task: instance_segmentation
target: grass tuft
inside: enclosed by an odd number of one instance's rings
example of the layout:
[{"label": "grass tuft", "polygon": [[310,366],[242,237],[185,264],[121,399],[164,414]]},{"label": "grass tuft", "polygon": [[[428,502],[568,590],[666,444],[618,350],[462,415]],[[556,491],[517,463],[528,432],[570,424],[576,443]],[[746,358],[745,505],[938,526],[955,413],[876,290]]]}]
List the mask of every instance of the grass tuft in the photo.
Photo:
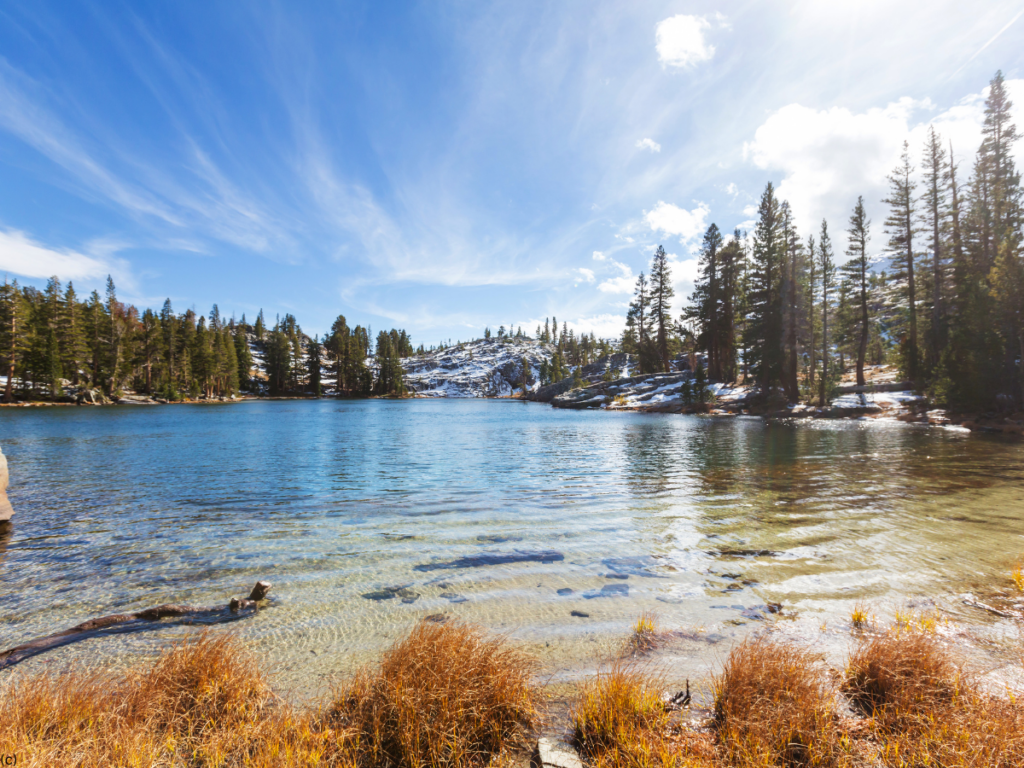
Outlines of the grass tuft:
[{"label": "grass tuft", "polygon": [[408,637],[389,648],[377,670],[364,670],[336,696],[329,713],[330,720],[346,731],[348,740],[356,747],[360,766],[481,766],[508,748],[525,745],[526,736],[537,722],[537,695],[530,682],[536,665],[532,660],[500,639],[488,639],[479,628],[455,622],[440,624],[421,622]]},{"label": "grass tuft", "polygon": [[992,698],[983,694],[976,683],[966,674],[936,637],[924,631],[909,631],[899,628],[883,636],[864,640],[851,656],[842,686],[854,705],[865,714],[871,716],[881,764],[888,766],[940,765],[949,767],[986,766],[1001,768],[1024,765],[1024,708],[1015,702]]},{"label": "grass tuft", "polygon": [[870,620],[867,606],[863,603],[858,601],[854,606],[851,612],[851,624],[856,629],[864,629],[869,625]]},{"label": "grass tuft", "polygon": [[659,642],[660,634],[657,613],[646,611],[638,617],[633,626],[632,632],[626,643],[626,653],[635,655],[646,653],[656,648]]},{"label": "grass tuft", "polygon": [[1018,591],[1024,592],[1024,565],[1020,562],[1016,563],[1011,572],[1011,578],[1015,586]]},{"label": "grass tuft", "polygon": [[820,658],[790,643],[755,638],[743,641],[731,651],[723,671],[714,681],[714,724],[721,744],[732,764],[739,766],[840,766],[849,764],[850,756],[840,733],[832,695],[824,683]]},{"label": "grass tuft", "polygon": [[637,768],[682,768],[686,766],[714,766],[715,749],[709,738],[683,732],[667,710],[660,694],[662,683],[660,678],[634,665],[619,662],[583,684],[570,715],[574,745],[592,768],[611,768],[621,766]]}]

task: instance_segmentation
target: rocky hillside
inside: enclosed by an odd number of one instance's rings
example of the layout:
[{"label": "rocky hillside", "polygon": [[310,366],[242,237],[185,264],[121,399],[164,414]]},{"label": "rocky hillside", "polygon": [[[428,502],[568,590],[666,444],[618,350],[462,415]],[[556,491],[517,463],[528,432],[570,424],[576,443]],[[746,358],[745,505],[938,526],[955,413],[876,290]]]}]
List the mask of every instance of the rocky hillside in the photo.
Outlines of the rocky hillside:
[{"label": "rocky hillside", "polygon": [[551,359],[555,347],[530,339],[491,339],[478,340],[404,359],[402,365],[406,373],[404,379],[407,389],[418,396],[435,397],[485,397],[508,396],[522,388],[524,357],[527,361],[529,389],[534,390],[538,387],[541,361]]}]

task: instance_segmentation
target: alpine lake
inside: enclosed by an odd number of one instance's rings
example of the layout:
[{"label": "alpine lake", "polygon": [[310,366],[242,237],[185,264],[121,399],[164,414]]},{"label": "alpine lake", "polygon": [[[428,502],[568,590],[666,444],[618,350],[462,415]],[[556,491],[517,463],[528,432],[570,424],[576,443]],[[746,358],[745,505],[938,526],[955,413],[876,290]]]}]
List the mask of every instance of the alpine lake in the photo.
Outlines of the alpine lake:
[{"label": "alpine lake", "polygon": [[[539,656],[546,681],[573,681],[616,656],[636,617],[651,610],[670,635],[654,658],[674,679],[703,678],[717,669],[732,643],[754,631],[776,631],[818,648],[839,667],[850,644],[850,610],[860,602],[884,625],[897,611],[932,616],[987,674],[1000,681],[1021,646],[1017,627],[963,600],[1008,585],[1011,566],[1024,552],[1024,442],[1014,438],[872,420],[767,421],[749,416],[732,418],[569,411],[514,400],[253,401],[220,405],[0,408],[0,444],[9,461],[14,520],[0,528],[0,650],[99,616],[169,603],[222,606],[263,578],[274,583],[270,603],[256,615],[211,630],[238,632],[285,691],[311,695],[370,661],[424,617],[463,619],[508,636]],[[143,632],[94,638],[32,658],[17,670],[122,669],[198,629],[171,623]]]}]

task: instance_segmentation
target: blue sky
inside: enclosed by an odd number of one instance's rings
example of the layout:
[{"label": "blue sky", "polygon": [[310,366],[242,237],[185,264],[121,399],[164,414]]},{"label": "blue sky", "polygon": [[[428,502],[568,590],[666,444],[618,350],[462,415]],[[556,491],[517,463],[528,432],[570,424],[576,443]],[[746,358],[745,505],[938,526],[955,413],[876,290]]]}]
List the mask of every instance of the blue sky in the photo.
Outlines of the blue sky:
[{"label": "blue sky", "polygon": [[953,143],[965,173],[977,144],[984,89],[996,69],[1003,69],[1024,128],[1024,2],[720,2],[344,2],[80,3],[33,1],[0,7],[0,270],[41,287],[53,272],[87,292],[113,274],[122,299],[157,308],[169,296],[177,309],[207,312],[215,301],[226,315],[294,313],[308,333],[323,333],[340,312],[352,323],[405,327],[417,344],[480,336],[484,325],[519,324],[530,330],[553,314],[579,331],[618,334],[634,280],[659,242],[672,254],[679,306],[695,275],[694,251],[706,225],[749,226],[752,206],[770,179],[790,201],[805,236],[826,216],[834,234],[842,231],[858,194],[863,194],[874,222],[872,248],[882,252],[885,180],[907,138],[917,159],[930,121]]}]

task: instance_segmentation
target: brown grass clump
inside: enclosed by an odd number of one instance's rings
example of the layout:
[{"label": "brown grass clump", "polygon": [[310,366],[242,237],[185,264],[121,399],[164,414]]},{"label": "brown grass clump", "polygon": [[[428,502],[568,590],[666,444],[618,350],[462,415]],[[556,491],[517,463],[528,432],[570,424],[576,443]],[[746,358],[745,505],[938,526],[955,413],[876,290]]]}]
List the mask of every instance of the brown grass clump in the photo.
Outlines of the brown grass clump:
[{"label": "brown grass clump", "polygon": [[117,681],[71,673],[55,678],[48,675],[29,676],[13,683],[0,700],[0,752],[18,755],[20,766],[86,766],[109,765],[160,766],[281,766],[280,755],[304,756],[340,753],[322,742],[326,733],[311,728],[309,718],[301,721],[283,707],[271,707],[270,689],[257,666],[232,637],[203,634],[170,647],[149,669]]},{"label": "brown grass clump", "polygon": [[863,641],[851,657],[842,687],[856,707],[873,717],[879,760],[886,766],[926,766],[1011,768],[1024,765],[1024,708],[1018,703],[994,698],[983,694],[977,685],[956,663],[937,638],[922,631],[894,631],[883,636]]},{"label": "brown grass clump", "polygon": [[378,670],[364,670],[336,696],[328,716],[343,732],[356,751],[360,766],[482,766],[505,749],[525,744],[525,737],[537,721],[537,695],[531,683],[535,662],[500,639],[487,639],[479,628],[453,622],[442,624],[422,622],[403,640],[386,652]]},{"label": "brown grass clump", "polygon": [[961,694],[966,683],[961,671],[937,638],[923,632],[899,631],[868,639],[860,644],[851,656],[842,688],[853,704],[867,716],[884,716],[930,710],[940,703],[953,700]]},{"label": "brown grass clump", "polygon": [[571,712],[574,747],[596,768],[631,766],[638,768],[676,768],[713,765],[714,747],[696,734],[685,734],[675,725],[660,696],[660,679],[637,668],[620,662],[585,683]]},{"label": "brown grass clump", "polygon": [[714,682],[715,699],[714,720],[720,743],[734,765],[741,766],[840,766],[850,764],[848,742],[840,732],[832,696],[825,683],[819,659],[809,652],[788,643],[755,638],[746,640],[732,650],[722,673]]},{"label": "brown grass clump", "polygon": [[29,676],[12,683],[0,696],[0,754],[18,754],[18,766],[158,766],[172,768],[266,768],[282,766],[342,766],[346,768],[480,766],[507,747],[519,744],[536,719],[535,693],[530,683],[534,663],[499,640],[487,640],[480,630],[458,624],[439,625],[424,623],[386,653],[379,671],[361,673],[343,695],[324,711],[297,712],[275,697],[259,667],[232,636],[203,634],[170,647],[151,667],[118,680],[74,674]]}]

